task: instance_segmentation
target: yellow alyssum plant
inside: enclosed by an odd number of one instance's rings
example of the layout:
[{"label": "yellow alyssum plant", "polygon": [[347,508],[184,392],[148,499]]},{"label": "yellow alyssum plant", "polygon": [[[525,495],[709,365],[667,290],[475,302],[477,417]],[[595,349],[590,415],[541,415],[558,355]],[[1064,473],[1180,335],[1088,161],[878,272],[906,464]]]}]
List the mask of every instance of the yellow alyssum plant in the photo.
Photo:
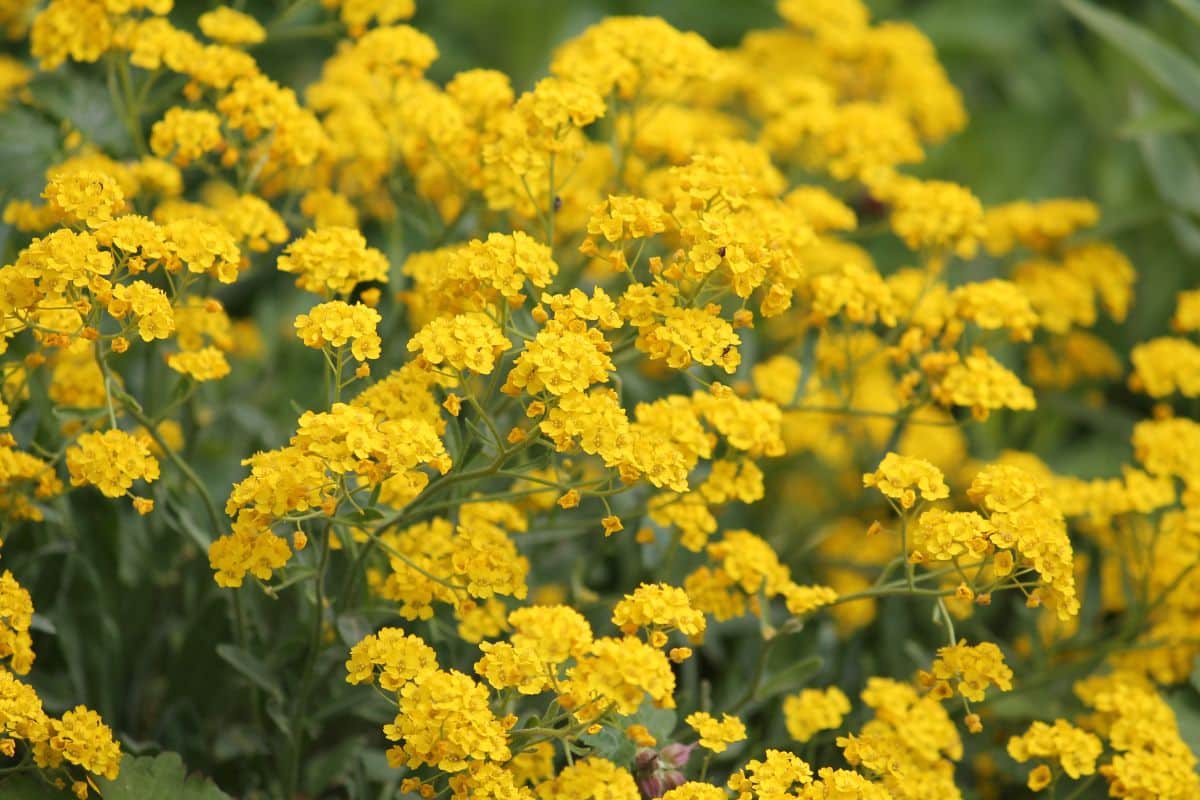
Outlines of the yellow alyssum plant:
[{"label": "yellow alyssum plant", "polygon": [[[213,635],[230,668],[208,679],[236,686],[262,750],[237,768],[230,791],[291,799],[330,791],[308,766],[350,730],[387,761],[387,776],[357,774],[357,784],[440,798],[904,798],[1000,796],[1015,784],[1082,797],[1200,797],[1196,762],[1160,689],[1185,681],[1200,650],[1200,426],[1168,402],[1200,394],[1197,293],[1181,295],[1171,334],[1136,347],[1128,386],[1161,402],[1132,432],[1132,460],[1101,481],[1056,474],[1033,454],[1011,450],[976,459],[970,434],[990,419],[1040,414],[1039,392],[1087,392],[1123,376],[1121,360],[1091,327],[1126,318],[1137,276],[1121,252],[1092,235],[1099,211],[1084,199],[984,204],[967,187],[906,171],[967,122],[961,99],[922,33],[906,22],[873,22],[858,0],[780,0],[781,23],[723,51],[656,18],[607,18],[557,49],[548,76],[518,95],[501,72],[473,68],[440,85],[426,77],[438,46],[409,24],[413,3],[322,0],[329,25],[345,33],[313,82],[298,93],[266,76],[251,52],[284,24],[222,6],[181,27],[168,0],[57,0],[0,4],[0,19],[36,60],[0,91],[7,103],[36,102],[22,87],[38,72],[69,68],[105,75],[130,148],[108,152],[81,131],[66,131],[40,201],[12,200],[3,215],[25,238],[0,270],[3,537],[60,535],[66,494],[93,491],[142,515],[163,515],[181,552],[198,534],[208,551],[180,568],[206,571],[229,607],[229,628]],[[0,776],[35,771],[84,798],[120,776],[121,750],[111,729],[83,705],[51,718],[31,685],[33,598],[7,570],[0,579]],[[287,431],[250,453],[205,421],[235,401],[287,419]],[[267,407],[256,389],[286,352],[304,371],[291,408]],[[909,620],[907,669],[869,651],[885,608]],[[1072,684],[1077,696],[1045,707],[1004,698]],[[805,656],[858,652],[837,671]],[[300,635],[283,642],[281,607]]]}]

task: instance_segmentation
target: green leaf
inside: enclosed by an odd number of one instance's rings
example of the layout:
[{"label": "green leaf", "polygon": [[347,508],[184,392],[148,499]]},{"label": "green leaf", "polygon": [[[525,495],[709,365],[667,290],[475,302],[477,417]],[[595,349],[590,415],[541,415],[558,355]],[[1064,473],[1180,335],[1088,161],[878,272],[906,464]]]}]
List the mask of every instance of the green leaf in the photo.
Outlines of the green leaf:
[{"label": "green leaf", "polygon": [[641,724],[645,726],[652,736],[661,742],[670,741],[676,725],[677,717],[675,710],[657,708],[649,703],[644,703],[630,719],[630,724]]},{"label": "green leaf", "polygon": [[[1159,195],[1171,206],[1200,215],[1200,164],[1190,146],[1182,137],[1165,134],[1144,134],[1138,138],[1138,143],[1152,180]],[[1136,113],[1149,113],[1153,108],[1152,101],[1136,93],[1131,100]]]},{"label": "green leaf", "polygon": [[198,525],[188,510],[174,500],[170,500],[167,505],[174,513],[181,529],[186,533],[202,552],[207,552],[212,542],[212,537]]},{"label": "green leaf", "polygon": [[150,798],[170,798],[174,800],[232,800],[208,779],[200,776],[187,777],[181,757],[175,753],[167,752],[154,757],[126,757],[122,760],[120,773],[115,782],[100,778],[97,782],[105,800],[146,800]]},{"label": "green leaf", "polygon": [[1200,127],[1200,117],[1186,110],[1180,109],[1161,109],[1133,118],[1121,125],[1117,132],[1120,138],[1133,139],[1149,134],[1178,133],[1191,131]]},{"label": "green leaf", "polygon": [[51,73],[41,73],[31,81],[29,87],[34,97],[35,103],[57,119],[68,121],[90,141],[106,149],[123,152],[129,149],[129,138],[124,124],[113,105],[108,89],[101,83],[67,71],[60,71]]},{"label": "green leaf", "polygon": [[371,522],[377,521],[383,518],[382,512],[375,508],[367,508],[346,517],[354,524],[359,525],[365,525]]},{"label": "green leaf", "polygon": [[1121,15],[1101,9],[1084,0],[1060,0],[1067,10],[1109,43],[1137,63],[1163,88],[1189,109],[1200,113],[1200,66],[1144,28],[1129,21]]},{"label": "green leaf", "polygon": [[795,691],[807,684],[820,670],[823,664],[823,659],[819,656],[811,656],[794,663],[787,667],[775,673],[763,683],[755,694],[755,700],[765,700],[777,694]]},{"label": "green leaf", "polygon": [[589,747],[595,754],[616,764],[623,766],[631,764],[636,753],[637,747],[622,731],[613,726],[606,726],[595,734],[584,734],[580,737],[580,741]]},{"label": "green leaf", "polygon": [[5,132],[0,138],[0,161],[4,166],[0,171],[0,189],[5,201],[15,198],[31,200],[38,197],[44,187],[46,169],[58,159],[59,136],[56,127],[44,118],[24,108],[13,108],[0,115],[0,128]]},{"label": "green leaf", "polygon": [[1181,214],[1173,214],[1168,217],[1167,222],[1179,246],[1192,257],[1200,257],[1200,228],[1188,218]]},{"label": "green leaf", "polygon": [[1172,4],[1182,13],[1188,17],[1195,24],[1200,25],[1200,0],[1171,0]]},{"label": "green leaf", "polygon": [[374,627],[366,616],[359,613],[349,612],[338,615],[335,626],[344,644],[352,646],[374,632]]},{"label": "green leaf", "polygon": [[277,700],[282,700],[282,691],[264,662],[242,649],[231,644],[225,643],[216,645],[216,653],[245,677],[265,691]]},{"label": "green leaf", "polygon": [[249,725],[233,724],[223,728],[220,736],[216,738],[212,745],[211,753],[213,758],[218,762],[242,760],[243,762],[251,757],[265,755],[269,753],[266,739],[253,727]]},{"label": "green leaf", "polygon": [[1183,741],[1192,743],[1200,741],[1200,697],[1188,687],[1166,693],[1165,699],[1175,714],[1179,732]]},{"label": "green leaf", "polygon": [[309,754],[306,758],[304,766],[305,778],[304,785],[316,787],[330,787],[351,774],[355,766],[355,755],[368,748],[365,737],[348,736],[338,740],[332,740],[328,749]]}]

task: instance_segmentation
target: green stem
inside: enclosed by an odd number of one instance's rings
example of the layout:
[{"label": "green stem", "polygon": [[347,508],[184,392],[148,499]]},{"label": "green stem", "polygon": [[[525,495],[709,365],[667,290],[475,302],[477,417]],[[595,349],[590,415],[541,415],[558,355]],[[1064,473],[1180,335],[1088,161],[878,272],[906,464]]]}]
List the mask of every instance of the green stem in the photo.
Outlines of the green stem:
[{"label": "green stem", "polygon": [[331,526],[325,526],[321,542],[320,556],[314,582],[314,592],[315,604],[312,627],[290,726],[288,769],[285,775],[285,798],[294,798],[298,788],[301,758],[305,744],[305,715],[313,681],[313,673],[322,638],[324,619],[324,581],[330,548]]},{"label": "green stem", "polygon": [[770,653],[775,645],[782,637],[777,635],[765,642],[760,650],[748,688],[741,698],[731,706],[728,713],[735,715],[748,704],[754,700],[764,677],[767,663]]},{"label": "green stem", "polygon": [[153,420],[146,414],[137,400],[120,388],[105,358],[97,354],[97,361],[101,369],[106,385],[121,403],[123,411],[144,427],[149,435],[173,464],[177,467],[201,498],[215,535],[219,536],[225,525],[223,518],[216,510],[216,506],[205,484],[195,472],[177,452],[170,447],[156,428]]}]

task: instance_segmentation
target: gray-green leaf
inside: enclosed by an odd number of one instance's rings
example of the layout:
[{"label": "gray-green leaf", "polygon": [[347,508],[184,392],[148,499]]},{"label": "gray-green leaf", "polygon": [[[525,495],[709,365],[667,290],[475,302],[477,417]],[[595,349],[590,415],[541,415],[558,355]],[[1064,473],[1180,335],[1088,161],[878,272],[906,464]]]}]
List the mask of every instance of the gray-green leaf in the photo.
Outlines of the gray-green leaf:
[{"label": "gray-green leaf", "polygon": [[230,644],[220,644],[216,646],[217,654],[244,676],[276,699],[282,699],[282,691],[264,662],[242,649]]},{"label": "gray-green leaf", "polygon": [[187,777],[182,760],[177,753],[167,752],[154,757],[125,757],[122,761],[120,773],[115,782],[101,779],[97,781],[105,800],[147,800],[151,798],[170,798],[174,800],[231,800],[231,798],[208,779],[200,776]]},{"label": "gray-green leaf", "polygon": [[1143,27],[1135,24],[1120,15],[1100,8],[1084,0],[1061,0],[1067,10],[1109,43],[1137,63],[1163,88],[1189,109],[1200,114],[1200,66],[1179,51]]},{"label": "gray-green leaf", "polygon": [[755,694],[755,700],[765,700],[777,694],[795,691],[807,684],[820,670],[823,664],[823,659],[819,656],[811,656],[794,663],[775,673],[763,683]]}]

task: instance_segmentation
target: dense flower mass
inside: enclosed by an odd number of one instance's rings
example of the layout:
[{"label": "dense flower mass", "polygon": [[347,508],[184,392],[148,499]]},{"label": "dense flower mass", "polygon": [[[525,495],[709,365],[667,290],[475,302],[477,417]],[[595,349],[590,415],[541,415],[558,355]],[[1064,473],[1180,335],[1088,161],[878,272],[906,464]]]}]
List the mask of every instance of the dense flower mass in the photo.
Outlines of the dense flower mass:
[{"label": "dense flower mass", "polygon": [[[874,20],[861,0],[779,0],[777,24],[724,49],[655,17],[599,20],[551,54],[548,75],[527,85],[493,69],[466,69],[443,80],[438,46],[411,0],[352,0],[175,8],[171,0],[1,0],[0,115],[38,134],[25,186],[4,188],[0,324],[0,794],[66,790],[76,797],[189,796],[199,780],[144,789],[178,770],[141,752],[176,747],[236,796],[478,798],[500,800],[951,800],[1052,790],[1058,797],[1200,798],[1189,689],[1200,652],[1200,423],[1200,289],[1185,289],[1149,340],[1130,345],[1112,334],[1134,311],[1139,277],[1088,199],[989,202],[925,155],[968,124],[963,101],[923,32],[904,20]],[[1062,451],[1114,436],[1109,459]]]}]

